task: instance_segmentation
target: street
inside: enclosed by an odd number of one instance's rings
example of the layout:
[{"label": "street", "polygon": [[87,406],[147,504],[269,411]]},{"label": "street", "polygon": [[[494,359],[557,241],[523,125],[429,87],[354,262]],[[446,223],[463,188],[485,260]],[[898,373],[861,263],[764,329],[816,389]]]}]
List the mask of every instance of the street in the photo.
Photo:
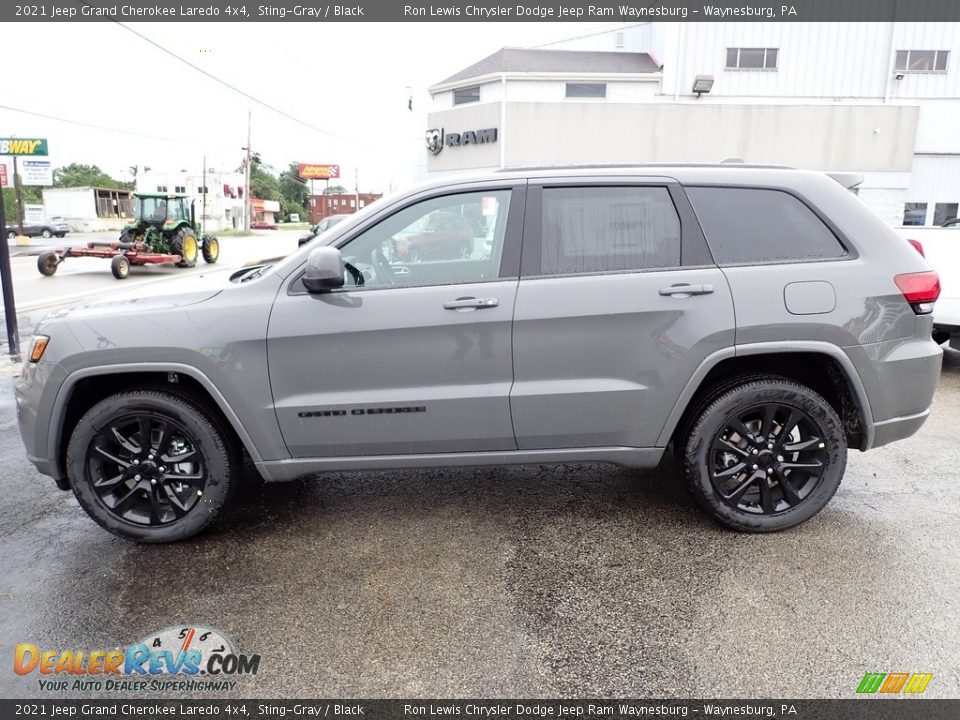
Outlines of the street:
[{"label": "street", "polygon": [[[0,396],[0,468],[5,500],[0,507],[0,577],[0,655],[9,661],[18,642],[56,650],[124,647],[164,627],[198,624],[219,629],[244,651],[262,654],[259,675],[242,677],[231,697],[594,697],[851,697],[865,672],[932,672],[925,696],[954,698],[960,691],[960,558],[950,542],[960,534],[960,452],[956,441],[960,412],[960,353],[948,349],[932,416],[914,438],[865,454],[851,452],[846,476],[834,500],[812,521],[783,534],[752,536],[721,530],[692,503],[671,460],[646,473],[598,465],[335,474],[245,491],[219,526],[195,539],[168,546],[137,546],[110,536],[86,516],[70,493],[59,491],[26,460],[17,429],[9,378]],[[91,288],[113,289],[192,271],[155,268],[115,282],[104,261],[79,261],[50,278],[29,275],[33,258],[16,258],[17,289],[29,306]],[[294,236],[275,234],[224,241],[224,268],[295,245]],[[0,694],[6,697],[62,696],[40,689],[36,674],[23,677],[0,672]]]},{"label": "street", "polygon": [[111,274],[109,260],[94,258],[68,258],[59,266],[55,276],[43,277],[37,270],[37,254],[42,250],[70,245],[83,245],[90,241],[115,241],[119,233],[72,233],[62,240],[34,238],[29,246],[11,245],[11,264],[18,312],[27,314],[65,304],[88,295],[114,291],[129,291],[138,286],[160,280],[211,271],[225,271],[259,259],[283,256],[296,249],[298,238],[307,231],[299,230],[256,231],[250,236],[220,238],[220,258],[214,266],[207,265],[200,259],[194,268],[178,268],[173,265],[150,265],[131,268],[130,276],[126,280],[118,281]]}]

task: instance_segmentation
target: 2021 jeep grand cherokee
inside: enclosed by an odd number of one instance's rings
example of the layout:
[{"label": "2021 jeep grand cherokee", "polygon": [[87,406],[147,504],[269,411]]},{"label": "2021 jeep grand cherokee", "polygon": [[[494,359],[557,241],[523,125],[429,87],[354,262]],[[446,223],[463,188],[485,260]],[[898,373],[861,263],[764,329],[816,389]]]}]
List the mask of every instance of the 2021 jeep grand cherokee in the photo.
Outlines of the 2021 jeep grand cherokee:
[{"label": "2021 jeep grand cherokee", "polygon": [[[792,527],[815,515],[831,499],[843,475],[848,447],[865,450],[909,436],[924,423],[938,381],[941,350],[931,339],[931,311],[938,292],[937,277],[919,254],[838,183],[821,174],[777,168],[696,166],[665,166],[497,172],[479,179],[435,184],[370,207],[272,267],[245,269],[227,280],[184,278],[164,296],[100,301],[55,313],[43,321],[16,389],[20,427],[31,461],[63,489],[72,488],[82,506],[106,529],[126,538],[157,543],[188,537],[212,523],[234,489],[245,455],[266,480],[282,480],[326,470],[592,461],[654,467],[672,442],[696,500],[720,523],[740,531],[772,531]],[[451,213],[462,216],[475,235],[461,254],[413,259],[396,255],[397,240]]]}]

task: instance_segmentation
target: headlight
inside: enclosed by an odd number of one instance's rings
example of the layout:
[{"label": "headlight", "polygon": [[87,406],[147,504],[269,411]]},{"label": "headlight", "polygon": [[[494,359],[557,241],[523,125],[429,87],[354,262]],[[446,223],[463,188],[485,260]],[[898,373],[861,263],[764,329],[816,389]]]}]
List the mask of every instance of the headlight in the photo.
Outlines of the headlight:
[{"label": "headlight", "polygon": [[48,336],[41,335],[37,335],[33,338],[29,357],[29,361],[35,363],[40,361],[46,349],[50,339]]}]

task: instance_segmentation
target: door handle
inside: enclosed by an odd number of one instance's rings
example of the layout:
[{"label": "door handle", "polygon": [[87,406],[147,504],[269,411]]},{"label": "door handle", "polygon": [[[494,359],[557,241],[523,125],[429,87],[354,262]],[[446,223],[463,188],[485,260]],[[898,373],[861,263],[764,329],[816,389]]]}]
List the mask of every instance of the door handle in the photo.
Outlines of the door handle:
[{"label": "door handle", "polygon": [[465,297],[444,303],[444,309],[453,310],[472,310],[492,308],[499,306],[499,300],[495,298],[484,298]]},{"label": "door handle", "polygon": [[694,295],[704,295],[713,293],[715,288],[710,284],[677,284],[659,290],[660,296],[668,296],[684,298]]}]

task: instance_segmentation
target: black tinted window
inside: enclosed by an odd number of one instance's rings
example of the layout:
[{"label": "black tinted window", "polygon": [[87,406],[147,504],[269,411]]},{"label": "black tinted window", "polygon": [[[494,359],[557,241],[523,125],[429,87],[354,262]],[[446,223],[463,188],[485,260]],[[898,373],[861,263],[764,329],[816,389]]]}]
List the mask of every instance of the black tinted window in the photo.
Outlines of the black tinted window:
[{"label": "black tinted window", "polygon": [[776,190],[736,188],[689,187],[685,189],[698,217],[715,260],[720,265],[743,263],[787,261],[843,257],[845,250],[827,226],[803,203],[788,193]]},{"label": "black tinted window", "polygon": [[662,187],[582,187],[578,188],[545,188],[543,193],[541,269],[544,274],[556,274],[672,267],[680,265],[680,221],[667,189]]}]

